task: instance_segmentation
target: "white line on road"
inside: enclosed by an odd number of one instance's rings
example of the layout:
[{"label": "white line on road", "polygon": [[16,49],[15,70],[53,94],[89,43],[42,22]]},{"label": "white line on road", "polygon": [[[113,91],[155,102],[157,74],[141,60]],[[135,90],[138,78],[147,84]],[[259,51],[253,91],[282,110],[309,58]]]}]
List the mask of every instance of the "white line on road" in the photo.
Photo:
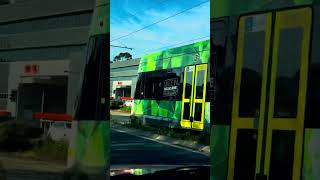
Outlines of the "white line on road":
[{"label": "white line on road", "polygon": [[118,132],[124,133],[134,136],[145,139],[156,142],[162,144],[177,148],[187,151],[200,154],[205,156],[208,157],[208,155],[204,153],[198,151],[192,150],[187,148],[172,144],[165,142],[150,138],[134,134],[123,130],[113,129],[114,130]]}]

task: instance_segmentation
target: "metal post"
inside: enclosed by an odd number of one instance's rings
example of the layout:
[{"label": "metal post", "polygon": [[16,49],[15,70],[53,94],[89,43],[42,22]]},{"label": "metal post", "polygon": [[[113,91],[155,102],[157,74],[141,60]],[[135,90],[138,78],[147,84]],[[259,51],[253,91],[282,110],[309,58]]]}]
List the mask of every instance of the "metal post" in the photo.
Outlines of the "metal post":
[{"label": "metal post", "polygon": [[[42,96],[41,109],[41,113],[43,113],[44,105],[45,89],[44,91],[44,88],[42,92]],[[41,120],[42,120],[42,119],[41,118]]]},{"label": "metal post", "polygon": [[[42,94],[41,110],[41,115],[43,113],[44,107],[44,101],[45,93],[45,89],[43,89]],[[40,128],[42,128],[43,127],[43,123],[44,125],[44,134],[48,133],[46,131],[47,127],[46,129],[46,124],[47,123],[43,122],[42,116],[40,119]]]},{"label": "metal post", "polygon": [[19,83],[17,90],[16,104],[15,111],[16,109],[15,116],[16,116],[15,119],[18,120],[19,106],[19,101],[20,97],[19,99],[20,93],[19,94],[20,90],[20,85]]}]

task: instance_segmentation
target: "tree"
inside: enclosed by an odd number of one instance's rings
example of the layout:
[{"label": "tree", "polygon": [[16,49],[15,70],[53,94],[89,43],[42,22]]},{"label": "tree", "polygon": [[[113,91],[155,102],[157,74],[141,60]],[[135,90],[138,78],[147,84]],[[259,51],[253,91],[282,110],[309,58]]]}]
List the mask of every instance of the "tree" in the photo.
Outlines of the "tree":
[{"label": "tree", "polygon": [[118,53],[120,54],[116,56],[115,57],[113,61],[117,62],[120,61],[124,61],[132,59],[132,55],[130,53],[126,52],[120,52],[122,53]]}]

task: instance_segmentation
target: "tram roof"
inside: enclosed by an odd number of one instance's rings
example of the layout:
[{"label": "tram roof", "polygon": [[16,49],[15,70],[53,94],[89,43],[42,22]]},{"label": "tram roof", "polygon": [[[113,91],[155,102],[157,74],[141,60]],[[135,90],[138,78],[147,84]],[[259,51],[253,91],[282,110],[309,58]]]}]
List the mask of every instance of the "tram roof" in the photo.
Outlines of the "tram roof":
[{"label": "tram roof", "polygon": [[205,40],[194,43],[182,46],[169,49],[162,51],[149,54],[146,55],[141,58],[138,72],[145,72],[166,69],[176,68],[196,64],[208,63],[210,60],[210,40]]},{"label": "tram roof", "polygon": [[211,18],[217,18],[229,16],[234,16],[244,14],[264,11],[280,9],[288,8],[292,8],[296,7],[309,5],[318,4],[320,3],[320,0],[266,0],[246,0],[245,2],[242,0],[215,0],[215,3],[211,3]]}]

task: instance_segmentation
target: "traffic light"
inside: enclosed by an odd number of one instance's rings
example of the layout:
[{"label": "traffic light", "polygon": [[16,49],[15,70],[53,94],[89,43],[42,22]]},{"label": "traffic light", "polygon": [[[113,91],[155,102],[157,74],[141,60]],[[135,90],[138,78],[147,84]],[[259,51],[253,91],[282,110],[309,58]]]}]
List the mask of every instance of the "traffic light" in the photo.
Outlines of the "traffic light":
[{"label": "traffic light", "polygon": [[12,102],[16,101],[17,97],[17,90],[11,90],[10,97],[11,102]]}]

